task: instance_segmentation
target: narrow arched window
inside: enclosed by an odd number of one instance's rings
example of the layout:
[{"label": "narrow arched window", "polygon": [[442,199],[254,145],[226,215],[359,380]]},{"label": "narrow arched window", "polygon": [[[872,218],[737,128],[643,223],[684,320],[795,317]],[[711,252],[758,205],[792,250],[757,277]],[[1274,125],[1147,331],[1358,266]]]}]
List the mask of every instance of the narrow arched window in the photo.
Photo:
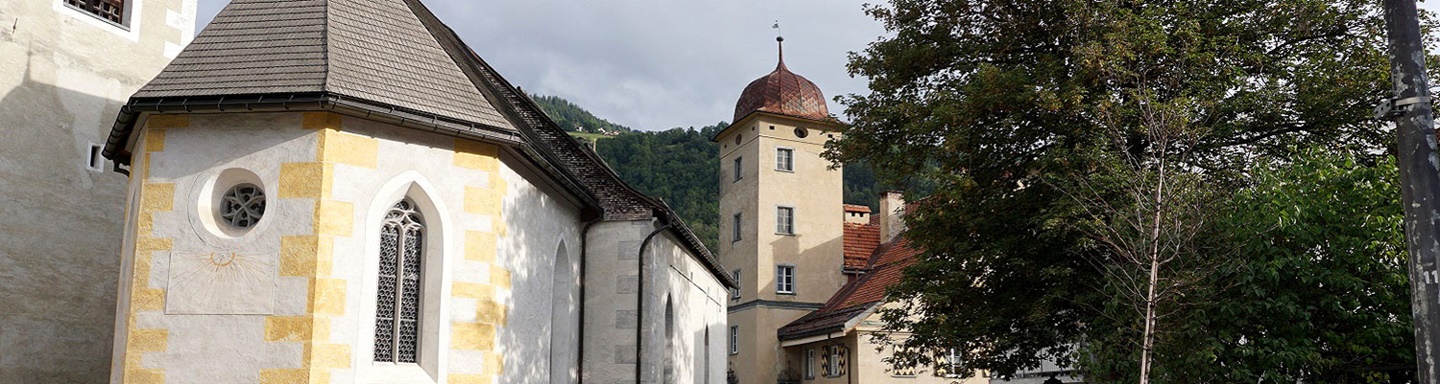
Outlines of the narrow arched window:
[{"label": "narrow arched window", "polygon": [[422,218],[411,201],[403,200],[391,208],[386,215],[381,227],[375,337],[374,362],[416,363],[418,347],[418,330],[420,318],[421,270],[424,229]]}]

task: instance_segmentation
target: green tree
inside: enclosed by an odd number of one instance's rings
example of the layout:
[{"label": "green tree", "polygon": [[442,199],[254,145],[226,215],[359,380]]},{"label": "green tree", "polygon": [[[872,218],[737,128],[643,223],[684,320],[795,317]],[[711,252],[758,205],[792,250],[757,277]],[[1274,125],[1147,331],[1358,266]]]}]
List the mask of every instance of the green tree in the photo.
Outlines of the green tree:
[{"label": "green tree", "polygon": [[[1297,149],[1321,144],[1371,150],[1384,147],[1383,130],[1369,115],[1369,104],[1386,94],[1388,65],[1378,9],[1371,1],[1275,0],[1140,1],[1126,0],[893,0],[889,5],[867,8],[891,33],[850,58],[850,72],[870,79],[870,94],[843,97],[853,125],[829,153],[836,162],[867,161],[887,185],[928,185],[932,190],[907,217],[908,239],[926,251],[891,293],[901,306],[882,312],[892,330],[909,330],[908,350],[958,349],[966,366],[1005,375],[1047,359],[1074,362],[1078,345],[1141,343],[1116,331],[1132,325],[1108,322],[1103,315],[1115,305],[1114,289],[1091,261],[1109,258],[1116,251],[1103,245],[1085,224],[1096,219],[1060,187],[1113,177],[1102,165],[1108,157],[1131,156],[1146,164],[1164,160],[1202,180],[1205,187],[1221,191],[1245,187],[1245,173],[1255,158],[1289,159]],[[1156,138],[1145,131],[1144,106],[1184,106],[1187,123],[1205,134],[1182,148],[1157,150]],[[1174,348],[1189,337],[1182,328],[1158,341],[1156,372],[1184,372],[1184,363],[1204,360],[1203,354]],[[1095,381],[1131,380],[1138,354],[1126,361],[1086,361]],[[1095,191],[1095,195],[1121,204],[1122,189]],[[926,353],[918,352],[911,359],[928,364]]]}]

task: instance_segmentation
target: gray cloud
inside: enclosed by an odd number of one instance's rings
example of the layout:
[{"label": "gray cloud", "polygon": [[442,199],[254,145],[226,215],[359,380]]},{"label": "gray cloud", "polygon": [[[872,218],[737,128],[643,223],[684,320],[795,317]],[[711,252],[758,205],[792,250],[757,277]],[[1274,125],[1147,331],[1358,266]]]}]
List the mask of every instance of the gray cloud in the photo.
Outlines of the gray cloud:
[{"label": "gray cloud", "polygon": [[[561,96],[619,124],[650,130],[682,126],[701,126],[731,119],[736,98],[747,83],[773,70],[776,63],[775,30],[770,27],[778,18],[786,41],[786,65],[819,85],[828,97],[866,91],[866,80],[849,76],[845,68],[847,52],[862,50],[884,32],[880,24],[863,13],[863,0],[731,0],[710,2],[657,0],[427,0],[426,4],[507,79],[530,92]],[[206,24],[227,0],[199,0],[199,23]],[[842,107],[831,101],[831,113],[841,114]]]}]

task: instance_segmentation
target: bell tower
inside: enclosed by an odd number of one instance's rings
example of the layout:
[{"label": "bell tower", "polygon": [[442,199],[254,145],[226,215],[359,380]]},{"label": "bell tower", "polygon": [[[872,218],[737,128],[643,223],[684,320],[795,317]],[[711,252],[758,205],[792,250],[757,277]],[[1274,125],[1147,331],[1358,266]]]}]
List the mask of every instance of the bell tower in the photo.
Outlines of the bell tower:
[{"label": "bell tower", "polygon": [[749,83],[737,102],[733,124],[712,138],[720,147],[720,226],[719,253],[721,261],[739,281],[741,288],[730,296],[729,307],[730,365],[743,383],[773,382],[784,367],[776,329],[818,308],[846,282],[840,268],[843,258],[842,170],[821,157],[826,142],[839,137],[842,124],[830,115],[822,92],[814,83],[788,70],[783,60],[783,38],[777,38],[780,59],[772,72]]}]

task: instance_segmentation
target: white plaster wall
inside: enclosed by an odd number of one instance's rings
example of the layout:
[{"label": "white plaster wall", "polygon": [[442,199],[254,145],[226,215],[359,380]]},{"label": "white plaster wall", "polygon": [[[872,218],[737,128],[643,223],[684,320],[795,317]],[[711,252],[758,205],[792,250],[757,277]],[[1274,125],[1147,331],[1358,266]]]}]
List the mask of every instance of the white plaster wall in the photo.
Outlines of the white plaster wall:
[{"label": "white plaster wall", "polygon": [[[302,351],[300,343],[269,343],[265,341],[265,315],[298,315],[306,313],[307,282],[302,278],[280,277],[273,266],[277,264],[282,236],[311,234],[314,208],[311,199],[278,199],[278,179],[282,162],[314,162],[316,142],[314,132],[300,129],[300,113],[268,114],[193,115],[190,127],[166,130],[164,151],[152,154],[148,183],[175,183],[174,211],[156,213],[152,237],[173,239],[173,252],[156,254],[152,260],[149,285],[153,288],[172,288],[171,296],[196,287],[176,287],[170,276],[201,272],[172,270],[172,258],[231,252],[249,257],[249,262],[237,266],[255,270],[252,276],[239,283],[246,286],[268,285],[274,289],[271,311],[264,313],[195,315],[168,315],[164,312],[140,312],[137,317],[137,328],[167,330],[168,349],[163,352],[146,354],[142,367],[164,369],[170,381],[184,383],[258,383],[261,368],[298,367]],[[204,186],[226,169],[241,168],[257,174],[268,198],[265,215],[253,229],[239,238],[228,238],[206,228],[198,216],[213,214],[200,208]],[[119,320],[117,337],[124,340],[124,317]],[[125,357],[122,352],[116,354],[116,367]],[[120,313],[129,313],[128,305],[122,305]]]},{"label": "white plaster wall", "polygon": [[636,302],[639,285],[638,257],[642,240],[656,228],[653,220],[599,222],[592,226],[586,234],[584,257],[585,272],[583,282],[585,286],[584,303],[583,367],[581,373],[586,383],[602,383],[635,382],[637,310]]},{"label": "white plaster wall", "polygon": [[[512,158],[506,158],[500,173],[507,186],[502,215],[509,227],[507,236],[500,238],[500,265],[511,272],[512,285],[507,325],[499,331],[501,354],[505,357],[503,373],[499,383],[568,383],[576,381],[569,378],[551,378],[552,363],[575,366],[579,360],[577,336],[579,326],[578,275],[580,258],[580,232],[582,225],[577,207],[565,200],[560,191],[546,183],[533,182],[542,180],[538,174]],[[570,269],[569,293],[554,291],[556,267]],[[558,355],[571,357],[569,362],[551,362],[552,346],[566,349]],[[561,311],[563,323],[551,325],[555,310]],[[565,255],[557,255],[563,241]]]},{"label": "white plaster wall", "polygon": [[[709,272],[703,264],[684,248],[680,246],[672,234],[667,232],[665,236],[659,237],[652,243],[657,261],[655,280],[673,306],[675,331],[671,358],[674,382],[716,384],[725,382],[728,335],[725,306],[729,294],[722,282]],[[652,323],[655,330],[663,331],[664,323],[665,305],[662,300],[658,305],[659,321]],[[653,351],[664,352],[665,335],[661,334],[655,339],[658,345]],[[658,362],[665,362],[664,356],[660,356]],[[665,367],[660,366],[662,378]],[[706,345],[706,331],[710,339]]]},{"label": "white plaster wall", "polygon": [[165,47],[186,45],[194,30],[195,0],[146,0],[138,2],[128,30],[67,9],[61,0],[0,1],[0,129],[11,139],[0,141],[0,281],[0,351],[0,383],[25,382],[91,383],[104,381],[109,371],[127,179],[111,171],[107,160],[99,171],[86,169],[89,145],[103,144],[122,104],[169,61]]}]

